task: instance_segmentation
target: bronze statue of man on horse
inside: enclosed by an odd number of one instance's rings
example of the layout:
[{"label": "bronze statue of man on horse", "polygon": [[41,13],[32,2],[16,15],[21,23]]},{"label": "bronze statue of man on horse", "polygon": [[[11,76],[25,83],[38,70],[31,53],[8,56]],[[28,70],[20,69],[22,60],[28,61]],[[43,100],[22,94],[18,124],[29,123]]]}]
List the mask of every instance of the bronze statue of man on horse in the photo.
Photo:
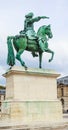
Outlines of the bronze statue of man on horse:
[{"label": "bronze statue of man on horse", "polygon": [[[38,37],[34,29],[34,23],[40,21],[42,19],[48,18],[46,19],[50,18],[45,16],[40,16],[33,18],[34,14],[31,12],[26,15],[25,16],[26,20],[25,18],[24,25],[24,30],[19,32],[21,33],[19,34],[23,34],[23,33],[27,35],[28,39],[34,40],[38,40],[38,43],[41,50],[44,51],[44,49],[43,45],[44,45],[41,39],[41,38]],[[33,54],[33,56],[38,56],[35,52],[31,54]]]},{"label": "bronze statue of man on horse", "polygon": [[13,48],[12,43],[13,42],[14,47],[17,52],[16,56],[17,60],[19,60],[22,66],[26,67],[24,68],[28,67],[26,66],[24,61],[21,58],[21,54],[25,51],[23,50],[31,51],[31,52],[33,56],[33,57],[38,56],[38,52],[39,54],[39,68],[43,67],[41,66],[42,60],[42,54],[43,52],[47,52],[52,54],[51,59],[50,57],[49,62],[53,59],[54,53],[54,52],[49,49],[48,46],[48,42],[49,38],[52,38],[53,36],[51,30],[51,26],[49,25],[46,26],[46,25],[41,26],[38,30],[37,33],[35,32],[34,27],[34,23],[37,22],[42,19],[49,19],[49,17],[44,16],[40,16],[33,18],[34,14],[31,12],[26,15],[25,16],[24,26],[24,30],[21,30],[19,33],[21,34],[14,36],[8,36],[7,40],[8,48],[8,54],[7,61],[10,66],[13,66],[15,63],[15,59],[14,52]]}]

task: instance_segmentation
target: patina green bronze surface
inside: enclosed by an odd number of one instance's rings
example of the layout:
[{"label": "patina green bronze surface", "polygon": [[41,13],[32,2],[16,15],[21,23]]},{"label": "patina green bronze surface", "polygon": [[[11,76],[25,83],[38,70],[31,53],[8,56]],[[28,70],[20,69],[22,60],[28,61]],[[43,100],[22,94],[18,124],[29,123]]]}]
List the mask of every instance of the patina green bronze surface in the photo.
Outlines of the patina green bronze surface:
[{"label": "patina green bronze surface", "polygon": [[51,53],[51,59],[50,57],[49,62],[52,61],[54,54],[54,52],[48,48],[48,42],[49,38],[52,38],[53,36],[51,30],[51,26],[49,25],[46,26],[46,25],[41,26],[38,30],[36,35],[36,32],[34,31],[34,27],[33,23],[39,21],[40,19],[49,18],[49,17],[44,16],[40,16],[33,18],[33,14],[32,12],[26,15],[25,16],[26,20],[25,18],[24,25],[24,30],[20,31],[20,34],[15,36],[8,36],[7,41],[8,48],[8,52],[7,63],[11,66],[13,66],[15,63],[15,59],[14,52],[12,44],[13,42],[14,47],[17,52],[16,57],[17,60],[19,60],[22,66],[27,67],[25,64],[25,63],[21,58],[21,54],[25,51],[23,50],[31,51],[31,52],[33,56],[33,57],[38,56],[39,53],[39,68],[41,68],[42,58],[43,51],[44,52]]}]

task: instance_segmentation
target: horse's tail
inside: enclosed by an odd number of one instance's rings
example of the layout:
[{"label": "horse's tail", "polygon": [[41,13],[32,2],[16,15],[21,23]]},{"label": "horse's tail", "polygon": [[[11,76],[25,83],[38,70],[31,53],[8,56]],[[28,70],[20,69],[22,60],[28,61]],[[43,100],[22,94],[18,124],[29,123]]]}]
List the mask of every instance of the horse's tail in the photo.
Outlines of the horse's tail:
[{"label": "horse's tail", "polygon": [[8,65],[13,66],[15,63],[15,59],[14,52],[12,44],[12,41],[10,41],[14,38],[12,37],[8,37],[7,40],[8,50],[7,63]]}]

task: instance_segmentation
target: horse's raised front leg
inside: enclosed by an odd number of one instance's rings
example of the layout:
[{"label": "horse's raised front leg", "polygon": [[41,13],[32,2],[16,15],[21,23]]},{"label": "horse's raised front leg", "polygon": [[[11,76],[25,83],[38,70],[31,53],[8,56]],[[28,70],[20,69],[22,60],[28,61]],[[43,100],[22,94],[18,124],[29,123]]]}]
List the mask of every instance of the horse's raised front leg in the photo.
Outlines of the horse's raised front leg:
[{"label": "horse's raised front leg", "polygon": [[45,52],[50,53],[52,54],[51,58],[49,60],[50,63],[52,61],[54,56],[54,52],[48,48],[47,47],[47,51],[46,49]]},{"label": "horse's raised front leg", "polygon": [[21,59],[21,55],[24,51],[24,49],[20,49],[17,53],[16,55],[16,59],[20,61],[21,65],[25,67],[26,68],[28,67],[26,66],[24,61]]}]

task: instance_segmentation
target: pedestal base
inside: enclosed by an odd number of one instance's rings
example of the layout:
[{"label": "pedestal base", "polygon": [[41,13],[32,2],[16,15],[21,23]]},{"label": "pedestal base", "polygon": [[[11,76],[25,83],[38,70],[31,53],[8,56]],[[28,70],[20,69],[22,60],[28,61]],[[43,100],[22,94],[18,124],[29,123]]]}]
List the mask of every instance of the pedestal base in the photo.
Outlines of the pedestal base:
[{"label": "pedestal base", "polygon": [[29,69],[29,67],[26,71],[23,67],[14,67],[5,74],[4,75],[6,78],[6,100],[3,102],[2,107],[2,113],[10,119],[12,120],[19,121],[27,124],[31,122],[46,122],[60,120],[62,117],[62,108],[61,103],[57,98],[57,86],[56,79],[59,75],[59,74],[52,70],[38,69]]},{"label": "pedestal base", "polygon": [[56,100],[58,101],[4,101],[2,107],[2,113],[6,114],[6,116],[12,120],[19,121],[24,121],[22,122],[27,124],[33,122],[31,123],[37,122],[35,123],[40,122],[48,122],[60,120],[62,119],[62,113],[61,108],[62,110],[61,106],[60,101]]}]

